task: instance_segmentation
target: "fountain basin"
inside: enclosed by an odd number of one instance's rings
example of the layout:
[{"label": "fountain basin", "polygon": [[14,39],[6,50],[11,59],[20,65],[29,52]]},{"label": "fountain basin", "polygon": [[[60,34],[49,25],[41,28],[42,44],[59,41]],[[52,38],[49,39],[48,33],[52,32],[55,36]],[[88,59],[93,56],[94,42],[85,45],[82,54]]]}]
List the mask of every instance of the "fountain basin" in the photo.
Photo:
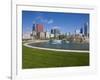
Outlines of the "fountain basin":
[{"label": "fountain basin", "polygon": [[56,49],[69,50],[80,50],[89,51],[89,43],[75,43],[74,41],[74,43],[64,40],[50,40],[47,42],[48,41],[44,42],[37,42],[39,43],[35,42],[37,43],[31,43],[27,45],[37,47],[44,48]]},{"label": "fountain basin", "polygon": [[50,40],[49,43],[52,44],[62,44],[62,40]]}]

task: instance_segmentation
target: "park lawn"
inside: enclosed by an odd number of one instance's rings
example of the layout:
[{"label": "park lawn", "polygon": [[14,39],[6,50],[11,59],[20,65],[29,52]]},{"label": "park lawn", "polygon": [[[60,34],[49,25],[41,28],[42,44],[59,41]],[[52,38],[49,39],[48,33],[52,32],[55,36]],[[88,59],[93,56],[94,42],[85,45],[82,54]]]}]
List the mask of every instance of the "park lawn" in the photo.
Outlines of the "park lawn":
[{"label": "park lawn", "polygon": [[68,67],[83,66],[89,66],[89,53],[83,53],[71,52],[67,52],[53,51],[38,49],[30,48],[23,46],[22,47],[22,69],[26,69],[37,68],[43,68],[58,67]]}]

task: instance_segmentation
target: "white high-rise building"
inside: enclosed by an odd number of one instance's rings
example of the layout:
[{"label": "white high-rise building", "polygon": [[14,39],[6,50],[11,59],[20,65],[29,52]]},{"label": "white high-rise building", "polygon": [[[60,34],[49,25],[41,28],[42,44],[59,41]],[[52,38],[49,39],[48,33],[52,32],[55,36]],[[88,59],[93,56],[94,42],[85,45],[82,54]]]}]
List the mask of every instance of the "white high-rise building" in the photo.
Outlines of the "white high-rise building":
[{"label": "white high-rise building", "polygon": [[33,37],[32,38],[33,40],[36,39],[37,34],[36,31],[32,31],[32,35]]},{"label": "white high-rise building", "polygon": [[89,25],[90,24],[86,23],[84,25],[84,36],[88,36],[89,34]]},{"label": "white high-rise building", "polygon": [[49,32],[45,32],[45,38],[48,39],[50,38],[50,33]]},{"label": "white high-rise building", "polygon": [[45,39],[45,32],[38,32],[37,34],[37,38],[40,39]]},{"label": "white high-rise building", "polygon": [[31,37],[30,32],[25,32],[27,33],[23,33],[22,39],[31,39]]}]

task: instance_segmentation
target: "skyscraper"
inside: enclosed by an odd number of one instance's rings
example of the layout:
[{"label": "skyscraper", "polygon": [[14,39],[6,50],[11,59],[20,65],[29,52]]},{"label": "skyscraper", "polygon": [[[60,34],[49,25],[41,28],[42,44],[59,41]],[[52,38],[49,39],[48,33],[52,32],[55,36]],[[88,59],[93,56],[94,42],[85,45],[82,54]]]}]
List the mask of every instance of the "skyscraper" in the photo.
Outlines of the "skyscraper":
[{"label": "skyscraper", "polygon": [[60,35],[60,31],[59,28],[54,28],[52,29],[51,30],[51,34],[55,36],[53,37],[56,38]]},{"label": "skyscraper", "polygon": [[44,31],[44,27],[43,24],[33,24],[32,31],[33,40],[34,39],[44,39],[45,37],[45,33],[42,31]]},{"label": "skyscraper", "polygon": [[89,27],[88,23],[85,23],[84,26],[84,36],[88,36],[89,31]]},{"label": "skyscraper", "polygon": [[54,34],[60,34],[60,30],[56,28],[54,30]]},{"label": "skyscraper", "polygon": [[33,24],[32,29],[32,31],[35,31],[36,29],[36,24]]},{"label": "skyscraper", "polygon": [[83,28],[81,28],[80,31],[81,34],[83,34]]},{"label": "skyscraper", "polygon": [[44,31],[43,24],[36,24],[36,32],[43,32]]},{"label": "skyscraper", "polygon": [[51,34],[54,34],[54,30],[52,28],[51,30]]},{"label": "skyscraper", "polygon": [[32,29],[32,35],[33,37],[32,38],[33,40],[36,39],[36,24],[33,24]]},{"label": "skyscraper", "polygon": [[57,28],[53,28],[55,29],[51,29],[51,34],[60,34],[60,30]]}]

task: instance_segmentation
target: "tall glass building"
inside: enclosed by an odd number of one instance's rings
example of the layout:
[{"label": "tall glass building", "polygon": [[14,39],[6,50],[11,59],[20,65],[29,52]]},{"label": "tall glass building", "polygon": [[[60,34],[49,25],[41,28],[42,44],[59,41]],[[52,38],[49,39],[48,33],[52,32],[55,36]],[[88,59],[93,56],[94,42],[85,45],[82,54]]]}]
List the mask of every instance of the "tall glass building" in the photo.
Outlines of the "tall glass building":
[{"label": "tall glass building", "polygon": [[32,29],[32,31],[35,31],[36,27],[36,24],[33,24]]},{"label": "tall glass building", "polygon": [[84,36],[88,36],[89,34],[89,27],[88,23],[85,23],[84,26]]}]

